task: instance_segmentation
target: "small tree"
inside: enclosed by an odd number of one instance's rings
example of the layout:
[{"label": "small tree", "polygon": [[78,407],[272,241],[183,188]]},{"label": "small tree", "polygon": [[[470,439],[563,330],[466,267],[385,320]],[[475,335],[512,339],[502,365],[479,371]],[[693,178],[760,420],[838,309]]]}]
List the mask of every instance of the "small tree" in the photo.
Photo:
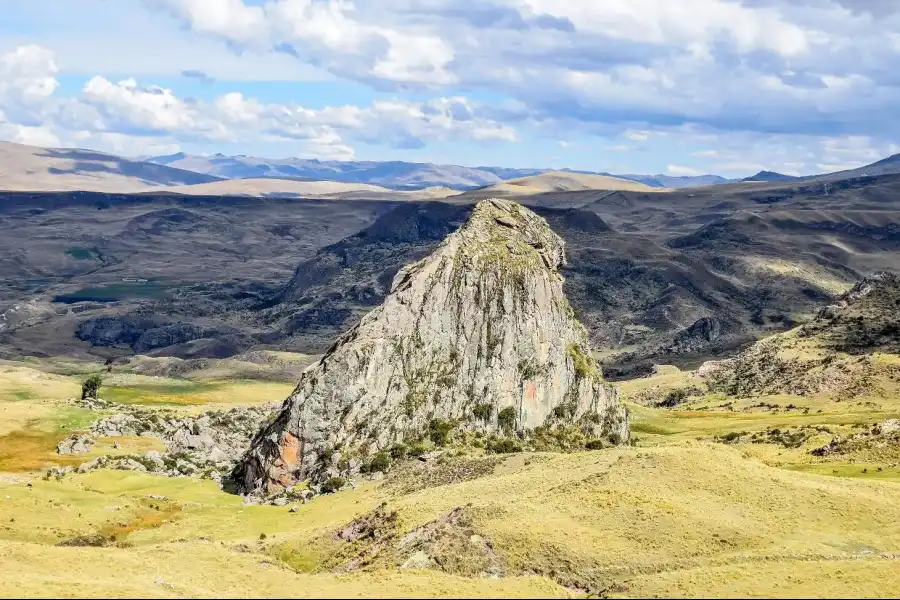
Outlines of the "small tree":
[{"label": "small tree", "polygon": [[498,425],[500,429],[508,434],[514,430],[516,418],[516,409],[513,407],[506,407],[499,412],[498,417]]},{"label": "small tree", "polygon": [[97,399],[97,394],[102,384],[102,376],[95,374],[87,378],[82,385],[82,400],[89,399]]},{"label": "small tree", "polygon": [[437,446],[445,446],[448,441],[449,435],[455,425],[451,422],[440,419],[433,419],[429,422],[428,429],[428,434],[431,441]]}]

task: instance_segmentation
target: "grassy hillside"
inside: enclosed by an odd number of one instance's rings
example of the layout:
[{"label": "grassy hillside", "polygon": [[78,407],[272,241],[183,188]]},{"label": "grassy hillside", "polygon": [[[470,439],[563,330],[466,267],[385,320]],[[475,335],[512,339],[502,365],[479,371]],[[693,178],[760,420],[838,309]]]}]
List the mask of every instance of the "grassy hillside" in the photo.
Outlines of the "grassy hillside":
[{"label": "grassy hillside", "polygon": [[[39,468],[87,460],[54,454],[55,443],[97,417],[64,401],[78,390],[81,375],[49,374],[59,362],[6,364],[0,367],[0,449],[0,561],[0,587],[6,596],[275,596],[284,595],[343,597],[398,596],[548,597],[745,596],[884,596],[900,583],[900,472],[885,457],[850,448],[850,454],[817,456],[809,452],[835,438],[867,432],[873,424],[900,416],[900,403],[894,395],[850,403],[823,397],[775,396],[736,398],[704,391],[673,407],[655,407],[648,389],[664,399],[670,390],[697,384],[695,375],[665,367],[658,375],[622,385],[632,409],[637,446],[571,453],[530,453],[484,457],[471,453],[426,463],[414,461],[393,469],[385,479],[293,506],[254,506],[218,489],[213,482],[106,469],[45,480]],[[266,381],[144,376],[122,370],[110,377],[106,394],[190,412],[209,405],[255,403],[289,392],[290,385]],[[101,439],[90,455],[151,449],[156,438]],[[807,437],[793,435],[804,427],[811,428]]]}]

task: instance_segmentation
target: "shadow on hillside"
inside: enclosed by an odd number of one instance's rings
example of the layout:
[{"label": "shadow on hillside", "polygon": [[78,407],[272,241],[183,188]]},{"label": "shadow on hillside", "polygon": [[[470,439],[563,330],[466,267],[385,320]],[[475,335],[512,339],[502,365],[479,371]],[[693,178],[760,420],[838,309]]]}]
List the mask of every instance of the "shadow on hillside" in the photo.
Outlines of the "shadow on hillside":
[{"label": "shadow on hillside", "polygon": [[55,175],[92,175],[100,173],[118,174],[128,177],[132,177],[164,185],[175,185],[204,183],[218,180],[218,178],[202,174],[145,162],[133,161],[112,155],[87,150],[75,149],[45,149],[36,156],[75,161],[71,169],[63,169],[52,167],[48,168],[48,172]]}]

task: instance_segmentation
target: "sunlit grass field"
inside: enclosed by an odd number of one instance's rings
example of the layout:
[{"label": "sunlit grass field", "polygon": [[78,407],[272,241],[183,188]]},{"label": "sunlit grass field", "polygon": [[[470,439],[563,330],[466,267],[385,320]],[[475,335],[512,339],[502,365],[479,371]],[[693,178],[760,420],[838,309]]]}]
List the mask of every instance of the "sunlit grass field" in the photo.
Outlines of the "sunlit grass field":
[{"label": "sunlit grass field", "polygon": [[[52,464],[74,465],[101,454],[161,449],[156,438],[101,438],[88,456],[57,456],[56,443],[103,415],[66,402],[79,393],[82,374],[52,374],[32,365],[3,363],[0,372],[0,596],[246,597],[257,596],[400,597],[584,597],[589,594],[617,597],[690,596],[890,596],[900,583],[900,472],[889,465],[828,460],[809,455],[809,449],[827,442],[831,435],[819,431],[796,449],[770,443],[717,443],[717,435],[819,424],[843,435],[900,414],[900,399],[874,398],[848,402],[785,396],[736,400],[715,395],[698,397],[676,411],[628,402],[638,446],[568,454],[546,453],[509,456],[481,477],[407,492],[384,482],[363,482],[355,489],[322,496],[296,508],[246,505],[211,482],[104,469],[45,481],[40,470]],[[462,506],[505,565],[504,577],[466,577],[433,569],[405,569],[383,564],[348,573],[334,571],[342,549],[334,532],[383,503],[398,513],[397,532],[409,532]],[[284,399],[294,385],[289,382],[161,377],[114,371],[99,396],[120,402],[188,411]],[[666,367],[657,376],[623,384],[623,396],[654,386],[665,389],[687,385],[691,375]],[[82,536],[115,538],[115,544],[102,547],[57,545]]]}]

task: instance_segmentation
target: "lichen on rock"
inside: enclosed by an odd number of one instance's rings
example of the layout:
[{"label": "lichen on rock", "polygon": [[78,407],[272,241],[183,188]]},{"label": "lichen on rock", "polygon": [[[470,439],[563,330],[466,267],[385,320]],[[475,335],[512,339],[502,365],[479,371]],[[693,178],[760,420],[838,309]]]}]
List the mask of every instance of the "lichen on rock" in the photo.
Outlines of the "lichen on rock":
[{"label": "lichen on rock", "polygon": [[420,438],[434,418],[499,432],[499,415],[504,408],[514,411],[513,429],[520,433],[552,421],[556,407],[566,404],[571,419],[594,423],[596,434],[628,440],[627,414],[614,389],[605,387],[591,353],[586,330],[577,322],[565,297],[559,268],[565,264],[564,241],[550,229],[545,220],[521,205],[507,200],[487,199],[477,205],[464,225],[446,238],[433,254],[398,271],[387,299],[335,342],[321,360],[306,370],[275,421],[259,433],[233,475],[244,493],[272,494],[308,478],[319,480],[332,476],[340,448],[371,455],[401,441]]}]

